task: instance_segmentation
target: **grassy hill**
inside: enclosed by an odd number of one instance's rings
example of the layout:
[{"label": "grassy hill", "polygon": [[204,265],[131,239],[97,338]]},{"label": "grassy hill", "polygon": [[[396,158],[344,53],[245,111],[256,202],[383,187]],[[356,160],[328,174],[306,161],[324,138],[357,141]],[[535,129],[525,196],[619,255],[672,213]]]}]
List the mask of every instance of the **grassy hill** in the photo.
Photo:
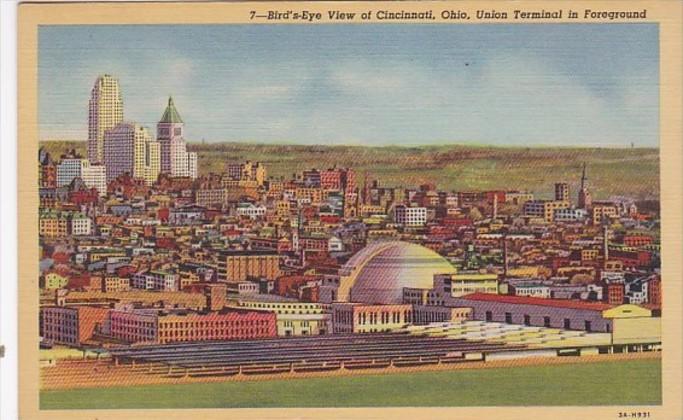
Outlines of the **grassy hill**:
[{"label": "grassy hill", "polygon": [[[459,145],[412,147],[390,147],[282,145],[226,142],[201,144],[191,142],[190,149],[198,153],[200,173],[221,172],[226,162],[250,160],[265,162],[269,176],[288,177],[305,169],[330,167],[334,165],[356,169],[360,186],[366,171],[369,179],[378,178],[385,186],[414,186],[427,182],[435,182],[440,189],[453,190],[514,189],[528,189],[543,197],[551,196],[554,182],[569,182],[574,200],[577,194],[583,161],[587,163],[589,183],[594,198],[607,198],[611,195],[625,195],[640,199],[659,199],[659,149],[644,149],[519,147],[498,147]],[[43,142],[45,147],[56,156],[69,148],[75,148],[85,154],[85,142]]]}]

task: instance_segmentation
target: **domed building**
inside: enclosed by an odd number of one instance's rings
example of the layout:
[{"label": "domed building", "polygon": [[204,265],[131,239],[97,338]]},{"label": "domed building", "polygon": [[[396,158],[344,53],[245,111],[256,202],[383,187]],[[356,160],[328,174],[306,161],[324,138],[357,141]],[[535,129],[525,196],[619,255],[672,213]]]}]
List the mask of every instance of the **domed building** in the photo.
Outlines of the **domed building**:
[{"label": "domed building", "polygon": [[417,244],[398,241],[378,242],[369,245],[353,256],[340,270],[340,285],[338,291],[338,300],[374,304],[395,304],[402,303],[403,295],[403,287],[432,289],[433,285],[433,275],[438,274],[455,274],[456,270],[446,259],[430,249]]}]

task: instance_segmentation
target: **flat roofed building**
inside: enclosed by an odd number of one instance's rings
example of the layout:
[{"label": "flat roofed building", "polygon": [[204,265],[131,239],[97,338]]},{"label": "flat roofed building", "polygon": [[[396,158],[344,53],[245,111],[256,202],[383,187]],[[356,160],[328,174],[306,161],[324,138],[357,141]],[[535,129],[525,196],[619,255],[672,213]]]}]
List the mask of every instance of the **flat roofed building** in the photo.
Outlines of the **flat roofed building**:
[{"label": "flat roofed building", "polygon": [[550,286],[538,283],[533,284],[522,284],[516,285],[511,287],[512,291],[515,296],[525,296],[543,298],[551,298],[551,290]]},{"label": "flat roofed building", "polygon": [[101,286],[103,292],[121,292],[130,290],[130,278],[125,277],[111,276],[106,276],[103,280]]},{"label": "flat roofed building", "polygon": [[472,319],[472,309],[467,307],[454,307],[425,305],[414,305],[412,323],[414,325],[423,325],[431,323],[444,322],[463,322]]},{"label": "flat roofed building", "polygon": [[89,167],[89,160],[78,157],[72,158],[63,158],[57,166],[56,169],[57,183],[57,187],[68,186],[76,177],[80,177],[84,168]]},{"label": "flat roofed building", "polygon": [[357,303],[332,303],[332,329],[334,333],[374,333],[394,331],[410,325],[421,325],[438,322],[460,322],[472,319],[472,309],[467,307],[452,307],[425,305],[399,304],[376,305]]},{"label": "flat roofed building", "polygon": [[427,220],[427,207],[411,207],[403,205],[399,205],[394,208],[394,221],[398,224],[406,226],[422,226],[426,224]]},{"label": "flat roofed building", "polygon": [[123,103],[119,86],[118,80],[109,75],[105,74],[98,77],[91,91],[91,97],[89,103],[88,126],[88,141],[87,145],[88,159],[93,163],[102,163],[104,160],[104,152],[105,132],[123,121]]},{"label": "flat roofed building", "polygon": [[280,257],[275,251],[258,251],[250,250],[248,251],[228,251],[224,252],[219,255],[218,271],[218,280],[224,282],[233,283],[245,281],[250,278],[264,278],[268,280],[274,280],[282,275],[280,267]]},{"label": "flat roofed building", "polygon": [[442,291],[447,294],[453,297],[457,297],[473,293],[487,293],[498,294],[498,275],[493,273],[463,272],[459,272],[454,274],[440,274],[434,275],[434,290]]},{"label": "flat roofed building", "polygon": [[532,201],[528,201],[524,203],[523,211],[525,216],[538,217],[543,218],[545,222],[551,223],[554,219],[555,210],[569,208],[569,201],[545,200],[534,200]]},{"label": "flat roofed building", "polygon": [[332,324],[334,333],[361,333],[386,332],[409,325],[411,322],[413,310],[413,306],[409,304],[383,305],[373,305],[354,303],[332,303]]},{"label": "flat roofed building", "polygon": [[623,304],[603,312],[603,317],[611,320],[613,325],[612,344],[623,344],[656,343],[661,342],[661,318],[652,316],[652,310],[637,305],[627,304]]},{"label": "flat roofed building", "polygon": [[471,307],[473,311],[473,316],[475,320],[544,327],[599,332],[612,332],[612,321],[602,316],[603,311],[610,309],[614,306],[608,304],[568,300],[563,300],[516,296],[476,293],[452,299],[452,304],[461,307]]},{"label": "flat roofed building", "polygon": [[70,307],[56,306],[47,306],[41,308],[41,334],[44,340],[50,341],[56,344],[62,344],[72,346],[78,346],[90,339],[96,331],[102,327],[106,320],[109,312],[108,308],[95,307],[89,306]]},{"label": "flat roofed building", "polygon": [[265,312],[227,309],[219,311],[205,312],[196,312],[188,310],[140,309],[122,308],[118,310],[112,310],[110,318],[110,332],[113,337],[132,343],[162,344],[176,342],[212,341],[219,340],[240,340],[276,337],[276,317],[274,313]]},{"label": "flat roofed building", "polygon": [[144,180],[147,185],[151,185],[156,181],[160,171],[161,165],[160,146],[158,142],[153,140],[146,128],[136,123],[130,122],[119,124],[104,133],[104,164],[106,168],[106,177],[108,182],[126,173],[137,179]]},{"label": "flat roofed building", "polygon": [[331,329],[330,327],[331,315],[326,313],[322,314],[277,314],[277,335],[282,336],[322,335],[329,334]]},{"label": "flat roofed building", "polygon": [[148,272],[136,273],[131,279],[131,287],[133,288],[147,290],[174,291],[179,291],[179,275],[175,273],[160,271],[150,271]]},{"label": "flat roofed building", "polygon": [[591,210],[592,221],[594,225],[600,225],[604,220],[616,218],[619,214],[616,205],[612,204],[596,204],[595,201]]}]

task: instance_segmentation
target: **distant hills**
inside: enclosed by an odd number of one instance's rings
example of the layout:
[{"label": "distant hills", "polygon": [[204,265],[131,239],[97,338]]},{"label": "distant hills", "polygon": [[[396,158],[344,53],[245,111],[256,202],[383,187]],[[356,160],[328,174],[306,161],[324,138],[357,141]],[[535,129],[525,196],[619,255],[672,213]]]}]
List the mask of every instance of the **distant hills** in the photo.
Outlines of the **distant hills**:
[{"label": "distant hills", "polygon": [[[358,182],[361,186],[366,172],[369,180],[377,178],[383,186],[414,186],[429,182],[435,183],[440,189],[453,190],[525,189],[535,192],[539,198],[551,196],[554,182],[570,182],[572,200],[577,195],[583,161],[587,164],[588,180],[594,199],[606,199],[612,195],[623,195],[642,200],[659,198],[659,148],[622,149],[610,148],[497,147],[462,145],[449,145],[410,147],[391,146],[383,147],[308,145],[287,145],[225,142],[221,143],[189,143],[189,150],[198,152],[200,175],[209,172],[221,172],[226,162],[250,160],[265,162],[269,176],[289,177],[306,169],[330,167],[334,165],[354,168],[357,172]],[[85,156],[85,141],[48,141],[40,143],[56,157],[72,147]]]}]

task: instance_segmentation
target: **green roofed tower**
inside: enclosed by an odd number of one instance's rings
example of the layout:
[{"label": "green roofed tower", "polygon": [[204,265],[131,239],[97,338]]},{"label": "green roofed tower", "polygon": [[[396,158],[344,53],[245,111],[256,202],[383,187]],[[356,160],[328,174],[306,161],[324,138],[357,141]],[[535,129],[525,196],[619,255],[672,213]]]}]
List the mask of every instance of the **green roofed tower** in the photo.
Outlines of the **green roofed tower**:
[{"label": "green roofed tower", "polygon": [[183,124],[183,121],[174,105],[173,98],[169,95],[168,104],[162,117],[159,123]]},{"label": "green roofed tower", "polygon": [[185,177],[196,178],[196,165],[197,157],[196,153],[189,153],[184,138],[184,123],[179,113],[176,108],[172,97],[169,97],[167,106],[160,120],[157,125],[157,140],[159,141],[161,149],[161,173],[167,174],[174,177]]}]

